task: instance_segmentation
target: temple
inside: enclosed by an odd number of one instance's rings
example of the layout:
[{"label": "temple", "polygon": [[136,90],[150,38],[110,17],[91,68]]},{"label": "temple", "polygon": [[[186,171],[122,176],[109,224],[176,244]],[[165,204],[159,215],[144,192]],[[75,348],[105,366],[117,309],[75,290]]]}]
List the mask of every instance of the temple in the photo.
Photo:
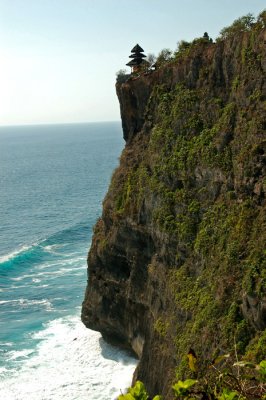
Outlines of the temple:
[{"label": "temple", "polygon": [[143,54],[144,51],[137,43],[131,51],[132,54],[128,57],[133,59],[125,65],[132,67],[131,68],[131,73],[135,73],[140,71],[142,68],[144,66],[142,65],[148,63],[143,59],[147,57],[145,56],[147,55]]}]

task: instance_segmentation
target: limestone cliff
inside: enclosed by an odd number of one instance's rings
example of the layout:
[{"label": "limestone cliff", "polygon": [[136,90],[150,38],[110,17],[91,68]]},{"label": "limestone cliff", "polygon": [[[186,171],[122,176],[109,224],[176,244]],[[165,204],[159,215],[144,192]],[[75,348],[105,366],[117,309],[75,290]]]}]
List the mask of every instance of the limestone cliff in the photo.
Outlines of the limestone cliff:
[{"label": "limestone cliff", "polygon": [[121,156],[120,165],[114,173],[110,187],[103,204],[103,213],[95,227],[93,240],[88,259],[89,281],[82,310],[82,319],[87,327],[101,331],[103,336],[133,350],[141,358],[134,377],[144,381],[151,394],[160,393],[171,400],[171,386],[177,370],[180,377],[188,372],[184,357],[191,346],[202,362],[224,352],[230,351],[236,342],[238,353],[253,358],[266,357],[266,271],[265,258],[266,228],[266,182],[265,178],[266,160],[266,54],[265,49],[266,31],[255,26],[250,32],[243,32],[214,44],[203,40],[196,42],[170,62],[156,71],[117,85],[117,92],[120,103],[123,129],[126,146]]}]

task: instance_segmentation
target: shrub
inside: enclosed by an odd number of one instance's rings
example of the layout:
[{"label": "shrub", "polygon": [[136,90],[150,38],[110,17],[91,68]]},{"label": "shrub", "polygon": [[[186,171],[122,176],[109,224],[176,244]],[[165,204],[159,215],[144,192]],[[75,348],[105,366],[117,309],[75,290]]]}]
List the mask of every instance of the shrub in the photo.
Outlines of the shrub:
[{"label": "shrub", "polygon": [[[118,400],[148,400],[150,399],[148,394],[143,383],[139,381],[137,381],[134,387],[129,388],[126,394],[123,394],[118,397]],[[161,396],[158,396],[158,395],[154,397],[153,400],[161,400]]]},{"label": "shrub", "polygon": [[[257,399],[266,400],[266,361],[264,360],[257,365],[249,362],[239,361],[232,363],[232,358],[229,353],[224,355],[219,356],[208,365],[204,371],[197,371],[197,379],[192,379],[180,380],[172,386],[175,400],[201,400],[205,399],[216,400],[253,400]],[[143,383],[138,380],[134,387],[128,389],[127,394],[119,396],[118,400],[149,400],[150,398]],[[157,395],[152,400],[164,400],[161,396]],[[222,364],[222,368],[218,366]]]}]

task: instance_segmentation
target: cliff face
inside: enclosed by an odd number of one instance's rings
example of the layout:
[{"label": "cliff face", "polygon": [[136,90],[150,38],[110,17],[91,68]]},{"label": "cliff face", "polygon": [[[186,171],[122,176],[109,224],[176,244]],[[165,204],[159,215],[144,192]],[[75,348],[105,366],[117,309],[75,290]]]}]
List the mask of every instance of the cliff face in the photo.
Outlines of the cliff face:
[{"label": "cliff face", "polygon": [[103,204],[102,218],[97,222],[88,259],[89,281],[82,310],[82,319],[87,327],[101,331],[103,336],[133,350],[141,358],[134,377],[144,381],[151,394],[162,393],[166,399],[171,399],[171,386],[177,370],[180,377],[189,373],[184,356],[190,347],[194,349],[202,363],[221,353],[230,351],[236,342],[238,354],[246,354],[248,358],[265,357],[266,325],[266,269],[265,259],[266,225],[265,202],[266,184],[265,176],[266,162],[266,89],[265,76],[266,72],[265,31],[255,29],[216,44],[199,42],[189,48],[174,61],[154,72],[117,85],[117,92],[120,103],[124,137],[127,143],[121,157],[120,165],[114,173],[110,187]]}]

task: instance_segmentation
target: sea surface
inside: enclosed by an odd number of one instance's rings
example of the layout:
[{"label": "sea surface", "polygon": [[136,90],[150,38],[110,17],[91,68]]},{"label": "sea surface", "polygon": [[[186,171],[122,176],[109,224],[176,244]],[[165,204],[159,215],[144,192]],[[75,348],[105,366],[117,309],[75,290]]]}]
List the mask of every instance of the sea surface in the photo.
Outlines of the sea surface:
[{"label": "sea surface", "polygon": [[136,362],[131,356],[105,343],[99,333],[86,329],[80,321],[80,312],[86,284],[86,259],[92,235],[93,225],[101,213],[102,201],[107,190],[112,172],[118,164],[118,158],[124,144],[120,123],[111,123],[0,127],[0,134],[0,400],[102,400],[115,399],[122,389],[129,385]]}]

